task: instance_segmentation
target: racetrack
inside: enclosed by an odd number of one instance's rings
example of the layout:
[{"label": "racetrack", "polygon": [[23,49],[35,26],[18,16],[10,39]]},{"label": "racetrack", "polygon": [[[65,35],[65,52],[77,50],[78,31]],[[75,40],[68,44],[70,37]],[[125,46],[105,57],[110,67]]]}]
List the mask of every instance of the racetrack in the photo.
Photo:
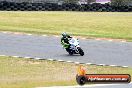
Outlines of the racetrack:
[{"label": "racetrack", "polygon": [[52,87],[35,87],[38,88],[130,88],[132,84],[132,83],[128,83],[130,84],[100,84],[90,85],[86,85],[79,87],[81,86],[62,86],[58,87],[60,86]]},{"label": "racetrack", "polygon": [[132,59],[132,43],[130,42],[126,42],[108,41],[104,40],[96,41],[98,40],[87,39],[83,40],[83,39],[80,40],[80,44],[85,53],[85,55],[83,56],[76,55],[70,56],[62,47],[60,43],[60,37],[47,36],[29,35],[17,35],[10,33],[0,33],[0,55],[18,56],[36,57],[40,58],[61,60],[78,62],[85,63],[103,64],[112,65],[125,66],[123,65],[132,67],[132,63],[131,65]]}]

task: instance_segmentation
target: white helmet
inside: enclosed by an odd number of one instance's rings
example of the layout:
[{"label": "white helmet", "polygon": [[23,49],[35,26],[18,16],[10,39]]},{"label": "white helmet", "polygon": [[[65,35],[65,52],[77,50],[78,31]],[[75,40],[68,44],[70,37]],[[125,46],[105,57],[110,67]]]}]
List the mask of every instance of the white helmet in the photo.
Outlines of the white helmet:
[{"label": "white helmet", "polygon": [[67,35],[66,32],[63,32],[62,35],[64,37],[68,36]]}]

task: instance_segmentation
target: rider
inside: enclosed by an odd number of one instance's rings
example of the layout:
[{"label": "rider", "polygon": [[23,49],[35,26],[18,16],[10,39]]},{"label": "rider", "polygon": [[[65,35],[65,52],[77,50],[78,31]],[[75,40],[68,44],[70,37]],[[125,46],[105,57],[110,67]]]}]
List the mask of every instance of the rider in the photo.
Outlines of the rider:
[{"label": "rider", "polygon": [[70,46],[68,37],[69,38],[73,38],[71,36],[64,32],[62,34],[61,43],[66,50],[67,51],[69,52],[70,50]]}]

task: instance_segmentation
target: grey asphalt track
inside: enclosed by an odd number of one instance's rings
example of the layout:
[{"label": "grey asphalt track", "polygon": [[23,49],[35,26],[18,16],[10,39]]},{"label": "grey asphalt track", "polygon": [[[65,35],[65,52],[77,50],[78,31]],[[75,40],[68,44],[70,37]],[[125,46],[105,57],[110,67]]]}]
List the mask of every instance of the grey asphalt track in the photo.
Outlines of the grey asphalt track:
[{"label": "grey asphalt track", "polygon": [[[132,86],[132,84],[121,84],[119,85],[114,85],[108,86],[104,86],[92,87],[93,88],[131,88]],[[87,86],[86,88],[88,88]]]},{"label": "grey asphalt track", "polygon": [[[98,86],[86,87],[81,87],[82,88],[131,88],[132,87],[132,83],[130,84],[119,84],[111,85],[107,85],[107,84],[103,86]],[[81,88],[79,87],[77,87],[77,88]]]},{"label": "grey asphalt track", "polygon": [[50,87],[35,87],[38,88],[131,88],[132,87],[132,83],[128,84],[102,84],[104,85],[101,84],[91,85],[77,86],[65,86],[61,87],[63,86]]},{"label": "grey asphalt track", "polygon": [[105,40],[100,40],[100,41],[89,39],[84,40],[80,39],[80,44],[85,53],[85,55],[84,56],[76,55],[70,56],[62,47],[60,43],[60,37],[47,36],[29,35],[17,35],[9,33],[0,33],[0,55],[19,56],[23,56],[44,58],[49,59],[49,58],[54,59],[59,59],[67,61],[72,61],[86,63],[103,64],[112,65],[127,66],[131,66],[132,68],[132,42],[118,42],[114,41],[110,42]]}]

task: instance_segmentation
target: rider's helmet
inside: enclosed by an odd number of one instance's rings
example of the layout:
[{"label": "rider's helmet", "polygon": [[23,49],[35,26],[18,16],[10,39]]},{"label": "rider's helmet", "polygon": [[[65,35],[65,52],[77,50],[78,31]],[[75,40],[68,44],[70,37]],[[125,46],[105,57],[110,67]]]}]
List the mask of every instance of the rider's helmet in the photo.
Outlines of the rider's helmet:
[{"label": "rider's helmet", "polygon": [[67,36],[66,32],[63,32],[62,35],[64,38]]}]

